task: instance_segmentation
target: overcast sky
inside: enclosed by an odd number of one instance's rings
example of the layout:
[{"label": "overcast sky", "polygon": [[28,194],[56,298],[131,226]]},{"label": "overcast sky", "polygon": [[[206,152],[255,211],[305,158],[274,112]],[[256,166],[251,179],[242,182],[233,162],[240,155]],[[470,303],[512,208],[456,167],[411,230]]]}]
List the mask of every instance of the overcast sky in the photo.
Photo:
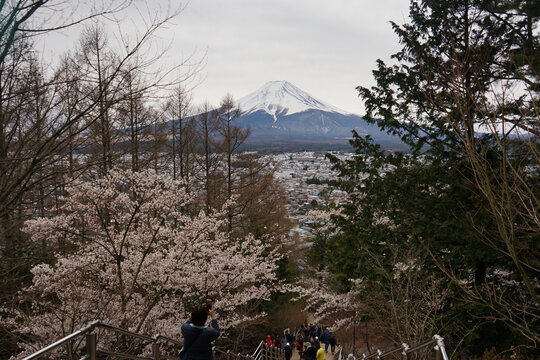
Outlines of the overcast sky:
[{"label": "overcast sky", "polygon": [[[390,55],[399,49],[397,38],[391,29],[390,20],[400,23],[406,22],[408,11],[408,0],[191,0],[173,24],[158,34],[164,43],[170,43],[169,58],[179,58],[193,52],[199,58],[206,54],[205,65],[200,74],[202,81],[194,93],[195,104],[207,100],[216,106],[226,93],[230,93],[237,99],[255,90],[269,80],[287,80],[314,96],[337,107],[353,113],[363,113],[363,107],[354,88],[358,85],[369,86],[374,84],[371,73],[377,58],[388,60]],[[147,3],[166,7],[170,0],[154,0]],[[74,40],[76,31],[71,30],[63,35],[62,44],[69,37]]]},{"label": "overcast sky", "polygon": [[402,23],[406,20],[408,12],[408,0],[192,0],[179,17],[175,33],[174,51],[176,47],[208,49],[205,80],[195,91],[195,101],[208,100],[215,104],[228,91],[236,98],[246,95],[271,80],[287,80],[316,97],[333,105],[353,113],[362,113],[361,102],[354,88],[358,85],[373,85],[371,72],[377,58],[388,59],[390,55],[399,49],[397,38],[391,29],[390,20]]}]

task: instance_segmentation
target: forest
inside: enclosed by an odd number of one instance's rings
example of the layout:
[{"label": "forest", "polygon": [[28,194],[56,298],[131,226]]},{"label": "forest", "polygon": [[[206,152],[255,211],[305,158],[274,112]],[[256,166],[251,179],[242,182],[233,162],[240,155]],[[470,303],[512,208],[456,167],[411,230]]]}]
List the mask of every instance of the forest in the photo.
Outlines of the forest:
[{"label": "forest", "polygon": [[[367,136],[352,133],[352,157],[345,160],[328,154],[337,177],[328,183],[348,193],[348,201],[342,206],[320,206],[304,216],[314,236],[305,271],[299,275],[293,259],[304,254],[291,248],[290,230],[294,226],[284,207],[284,191],[274,177],[275,168],[257,154],[242,152],[251,132],[234,124],[241,112],[232,96],[226,93],[219,104],[193,104],[193,84],[205,60],[187,56],[172,64],[163,61],[167,49],[158,46],[157,33],[182,14],[181,9],[141,13],[142,20],[133,36],[124,36],[116,18],[133,7],[132,1],[117,0],[72,11],[69,2],[50,0],[0,1],[0,359],[21,358],[97,319],[136,332],[179,338],[181,326],[200,299],[213,299],[225,334],[219,341],[222,348],[251,352],[266,331],[279,331],[282,319],[301,323],[308,314],[337,333],[352,354],[374,353],[382,338],[387,345],[418,344],[436,334],[444,336],[451,359],[537,359],[540,339],[540,256],[539,183],[540,4],[532,0],[411,0],[409,18],[404,24],[391,23],[401,50],[394,54],[380,54],[373,71],[375,86],[357,85],[356,90],[367,111],[364,118],[410,146],[407,152],[388,152]],[[44,59],[37,45],[40,39],[63,29],[80,29],[76,45],[52,61]],[[135,346],[118,338],[101,338],[102,344],[119,350]],[[85,344],[76,344],[53,355],[59,358],[75,358]]]},{"label": "forest", "polygon": [[[202,59],[186,58],[169,68],[159,62],[165,51],[156,46],[156,33],[178,16],[179,12],[147,13],[135,38],[119,37],[110,19],[130,9],[131,1],[105,2],[72,19],[69,2],[21,1],[0,3],[2,33],[0,40],[0,279],[0,357],[25,356],[97,318],[131,330],[178,337],[180,325],[200,298],[216,298],[224,330],[233,327],[240,333],[243,324],[262,316],[261,304],[283,286],[278,273],[285,255],[278,245],[291,225],[281,204],[282,188],[274,181],[272,169],[254,154],[238,152],[250,132],[233,125],[238,114],[233,97],[226,95],[217,107],[208,103],[198,106],[192,105],[189,84],[199,69]],[[38,37],[83,23],[76,47],[58,55],[58,62],[46,63],[35,46]]]},{"label": "forest", "polygon": [[321,219],[317,224],[318,237],[312,250],[312,258],[326,269],[333,289],[341,289],[345,298],[333,303],[336,314],[350,309],[348,322],[359,324],[366,339],[375,333],[383,333],[397,344],[413,339],[419,341],[430,333],[441,332],[457,351],[451,357],[516,358],[537,358],[539,335],[539,188],[538,144],[540,59],[538,31],[540,3],[531,1],[426,1],[411,1],[409,22],[403,25],[391,22],[402,49],[391,56],[390,64],[378,59],[373,75],[377,85],[370,87],[358,86],[357,90],[366,107],[366,118],[391,133],[399,135],[410,147],[410,153],[387,153],[367,136],[355,134],[351,144],[356,152],[350,161],[328,156],[339,176],[339,187],[351,195],[347,204],[329,214],[314,214]]}]

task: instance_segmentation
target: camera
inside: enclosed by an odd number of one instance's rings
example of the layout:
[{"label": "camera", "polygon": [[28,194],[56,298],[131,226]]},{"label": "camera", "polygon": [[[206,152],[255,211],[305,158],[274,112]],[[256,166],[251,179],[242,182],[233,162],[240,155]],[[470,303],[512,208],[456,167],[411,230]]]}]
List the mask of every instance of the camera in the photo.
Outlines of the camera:
[{"label": "camera", "polygon": [[209,300],[207,299],[203,305],[202,304],[203,308],[204,308],[208,311],[210,311],[211,310],[213,305],[211,300]]}]

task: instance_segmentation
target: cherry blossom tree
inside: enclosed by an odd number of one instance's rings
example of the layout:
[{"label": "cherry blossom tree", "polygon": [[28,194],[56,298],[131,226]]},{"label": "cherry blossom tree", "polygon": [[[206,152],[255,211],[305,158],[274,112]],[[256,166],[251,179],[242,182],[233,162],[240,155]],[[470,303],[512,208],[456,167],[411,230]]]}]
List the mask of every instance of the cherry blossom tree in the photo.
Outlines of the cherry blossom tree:
[{"label": "cherry blossom tree", "polygon": [[333,217],[343,215],[340,208],[330,208],[325,210],[317,209],[308,211],[306,214],[300,217],[299,221],[306,223],[310,229],[311,233],[315,236],[319,237],[323,237],[325,239],[337,234],[339,232],[339,228],[337,228],[333,221]]},{"label": "cherry blossom tree", "polygon": [[364,311],[362,305],[359,301],[360,292],[364,290],[362,286],[362,281],[358,279],[351,279],[352,289],[346,292],[339,292],[328,285],[331,281],[329,277],[331,275],[326,271],[319,271],[317,275],[303,280],[299,286],[294,287],[291,291],[296,291],[306,304],[305,310],[313,315],[313,321],[317,323],[323,322],[333,331],[349,328],[359,321],[360,316]]},{"label": "cherry blossom tree", "polygon": [[[353,270],[345,275],[336,273],[336,266],[343,266],[345,259],[331,260],[330,256],[343,256],[343,252],[335,252],[336,244],[342,234],[343,228],[339,225],[350,216],[339,208],[326,211],[318,210],[309,212],[300,220],[308,222],[315,239],[311,251],[313,256],[318,256],[319,268],[303,280],[294,290],[299,294],[298,299],[303,299],[306,304],[305,310],[313,314],[315,322],[325,323],[332,331],[352,329],[352,339],[341,343],[350,343],[350,350],[371,352],[370,336],[381,336],[397,344],[405,342],[415,344],[421,342],[444,329],[440,310],[449,300],[450,293],[447,282],[433,275],[426,275],[423,266],[429,256],[427,252],[409,247],[406,242],[394,247],[387,247],[386,252],[378,253],[362,247],[370,263],[364,265],[377,277],[371,278],[368,273],[361,276]],[[360,258],[353,266],[360,266]],[[381,217],[380,222],[388,221]],[[459,328],[462,333],[468,330]]]},{"label": "cherry blossom tree", "polygon": [[[319,270],[307,277],[304,277],[299,285],[290,290],[299,294],[298,299],[303,299],[306,305],[304,310],[313,314],[315,323],[323,322],[333,331],[349,328],[358,322],[364,311],[363,304],[359,301],[361,293],[365,290],[361,279],[348,279],[351,288],[345,289],[333,279],[329,271],[319,265]],[[298,220],[307,225],[313,235],[314,243],[310,251],[313,259],[315,251],[318,258],[324,263],[327,244],[331,237],[339,234],[340,229],[334,220],[340,216],[345,216],[339,208],[322,209],[311,210]]]},{"label": "cherry blossom tree", "polygon": [[220,319],[220,327],[225,330],[257,316],[249,306],[258,299],[268,299],[271,293],[282,287],[276,277],[277,261],[280,257],[278,250],[269,248],[269,242],[249,236],[239,240],[232,239],[221,229],[226,229],[226,210],[213,212],[211,216],[203,212],[193,217],[184,215],[182,208],[190,203],[192,196],[186,192],[182,181],[171,180],[152,171],[137,172],[113,170],[103,178],[92,181],[74,180],[67,189],[67,195],[53,218],[41,218],[27,222],[25,230],[35,241],[62,244],[73,250],[67,255],[58,255],[55,264],[42,264],[33,268],[33,285],[23,290],[28,304],[26,311],[19,311],[8,320],[17,327],[21,339],[32,339],[32,343],[21,344],[27,353],[77,329],[94,319],[134,331],[151,334],[156,332],[176,338],[180,337],[180,327],[188,317],[192,306],[199,304],[207,298],[213,300]]}]

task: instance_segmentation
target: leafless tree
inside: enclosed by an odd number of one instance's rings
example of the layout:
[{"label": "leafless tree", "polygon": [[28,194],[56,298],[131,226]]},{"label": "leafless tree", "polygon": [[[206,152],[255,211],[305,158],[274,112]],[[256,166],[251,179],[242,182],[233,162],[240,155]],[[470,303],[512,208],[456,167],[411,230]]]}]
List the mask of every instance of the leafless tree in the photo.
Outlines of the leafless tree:
[{"label": "leafless tree", "polygon": [[198,110],[199,114],[195,118],[196,122],[197,150],[197,155],[195,158],[200,169],[199,181],[204,184],[205,208],[207,212],[211,212],[216,206],[219,193],[217,188],[219,185],[219,173],[220,159],[221,155],[218,151],[218,134],[217,111],[206,101]]},{"label": "leafless tree", "polygon": [[[250,134],[250,129],[242,128],[233,124],[233,121],[241,115],[241,109],[237,107],[233,97],[228,93],[221,101],[219,112],[219,132],[221,133],[223,140],[221,147],[226,159],[226,163],[227,193],[226,197],[228,201],[232,198],[233,190],[234,174],[233,157],[240,147]],[[229,234],[232,230],[233,226],[233,210],[229,207],[228,214],[228,226]]]},{"label": "leafless tree", "polygon": [[174,179],[180,178],[184,179],[189,190],[190,178],[193,172],[194,137],[194,128],[195,122],[192,116],[192,107],[191,105],[192,97],[188,90],[183,85],[179,85],[173,90],[173,94],[171,95],[167,104],[167,112],[170,120],[171,134],[171,155]]},{"label": "leafless tree", "polygon": [[[20,232],[21,223],[26,219],[35,215],[35,211],[44,211],[48,201],[57,201],[57,188],[62,185],[64,175],[77,173],[79,159],[74,154],[84,151],[90,129],[98,124],[107,124],[109,114],[120,99],[111,96],[130,71],[130,60],[140,52],[151,38],[152,34],[176,14],[169,14],[162,18],[152,18],[145,29],[141,29],[137,38],[112,57],[106,69],[93,69],[90,65],[101,66],[102,62],[83,64],[80,56],[65,55],[51,75],[38,61],[39,57],[34,49],[30,35],[34,36],[73,24],[98,14],[80,17],[78,21],[67,21],[55,27],[48,27],[42,12],[39,20],[30,23],[29,19],[42,11],[57,11],[67,3],[52,1],[21,1],[1,2],[0,34],[0,244],[2,260],[0,269],[2,301],[19,286],[21,269],[32,262],[37,253],[25,244],[26,238]],[[104,163],[110,167],[110,145],[107,127],[103,127]],[[94,33],[94,45],[99,45],[101,40],[98,33]],[[158,78],[151,83],[157,84],[164,78]],[[63,164],[67,158],[70,165]]]},{"label": "leafless tree", "polygon": [[103,3],[102,6],[93,6],[86,11],[78,12],[80,3],[72,3],[56,0],[17,0],[13,1],[0,1],[0,41],[0,64],[5,61],[12,47],[23,37],[45,34],[57,30],[64,29],[91,19],[113,14],[118,12],[130,5],[131,0],[115,0]]},{"label": "leafless tree", "polygon": [[131,75],[120,71],[119,76],[114,79],[110,77],[118,68],[121,60],[108,44],[107,34],[101,24],[96,22],[84,29],[80,42],[80,47],[77,54],[77,62],[84,75],[85,89],[89,95],[86,100],[90,104],[95,104],[94,110],[87,115],[86,122],[95,144],[92,148],[93,160],[100,164],[100,173],[104,176],[113,166],[113,147],[119,128],[119,122],[116,105],[120,102],[119,91],[124,85],[122,77],[127,77],[129,83]]},{"label": "leafless tree", "polygon": [[[540,298],[538,292],[538,284],[540,273],[540,260],[538,256],[538,247],[540,230],[538,184],[540,153],[538,138],[534,132],[522,131],[537,129],[539,122],[538,99],[531,88],[524,93],[517,94],[508,89],[515,89],[517,78],[493,86],[489,97],[494,103],[480,101],[474,104],[475,111],[481,114],[491,139],[475,138],[470,140],[463,137],[463,133],[458,126],[452,124],[456,135],[461,138],[463,145],[462,151],[473,175],[465,181],[482,199],[495,228],[487,229],[472,218],[468,219],[478,234],[478,241],[486,245],[505,260],[508,265],[502,268],[493,267],[487,270],[487,277],[480,283],[473,283],[466,281],[467,274],[461,274],[439,262],[439,266],[450,279],[461,288],[465,301],[478,304],[491,310],[490,315],[485,321],[502,321],[531,341],[536,347],[540,341],[540,336],[537,325],[540,321]],[[491,111],[494,109],[511,108],[515,111],[521,111],[520,120],[511,119],[497,111]],[[520,110],[515,104],[522,102],[527,105]],[[520,126],[515,121],[523,122],[525,126]],[[527,90],[526,81],[521,83]],[[461,104],[460,99],[456,98],[456,103]],[[508,296],[511,292],[516,295]]]},{"label": "leafless tree", "polygon": [[[116,141],[117,155],[122,158],[129,158],[129,167],[134,171],[138,171],[152,166],[157,171],[156,167],[160,156],[161,148],[163,144],[164,129],[160,124],[161,119],[160,112],[156,111],[148,102],[149,93],[150,89],[147,88],[147,81],[143,80],[141,72],[130,71],[124,78],[124,82],[121,90],[121,99],[118,106],[118,111],[119,123],[118,127],[120,135]],[[121,167],[125,161],[120,160]]]},{"label": "leafless tree", "polygon": [[285,192],[281,185],[276,181],[274,175],[277,168],[271,166],[271,159],[262,159],[256,154],[239,154],[233,165],[235,169],[232,195],[236,197],[235,206],[230,209],[233,220],[233,232],[237,235],[251,233],[261,236],[266,234],[279,235],[286,235],[292,227],[292,223],[288,217],[284,205]]}]

